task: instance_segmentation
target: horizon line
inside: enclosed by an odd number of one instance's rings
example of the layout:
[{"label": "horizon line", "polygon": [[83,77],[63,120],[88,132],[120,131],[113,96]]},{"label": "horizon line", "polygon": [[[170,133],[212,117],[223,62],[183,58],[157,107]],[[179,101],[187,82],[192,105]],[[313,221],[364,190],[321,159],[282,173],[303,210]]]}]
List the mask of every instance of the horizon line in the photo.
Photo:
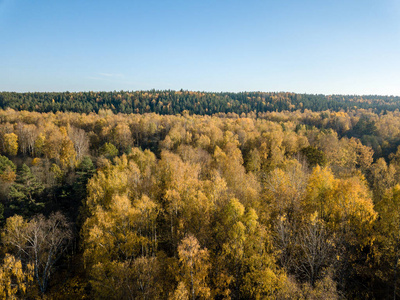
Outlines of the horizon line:
[{"label": "horizon line", "polygon": [[240,94],[241,93],[267,93],[265,94],[274,93],[278,94],[285,93],[303,95],[311,95],[334,96],[351,96],[360,97],[369,96],[392,97],[400,97],[400,95],[388,94],[360,94],[354,93],[350,94],[342,93],[322,93],[302,92],[280,91],[264,91],[258,90],[232,91],[207,91],[183,89],[154,89],[121,90],[79,90],[71,91],[67,90],[61,91],[4,91],[6,90],[0,91],[0,93],[15,93],[19,94],[38,93],[87,93],[91,92],[95,93],[99,93],[106,92],[104,93],[138,92],[162,91],[183,92],[208,93],[212,94],[213,93],[221,94],[226,93]]}]

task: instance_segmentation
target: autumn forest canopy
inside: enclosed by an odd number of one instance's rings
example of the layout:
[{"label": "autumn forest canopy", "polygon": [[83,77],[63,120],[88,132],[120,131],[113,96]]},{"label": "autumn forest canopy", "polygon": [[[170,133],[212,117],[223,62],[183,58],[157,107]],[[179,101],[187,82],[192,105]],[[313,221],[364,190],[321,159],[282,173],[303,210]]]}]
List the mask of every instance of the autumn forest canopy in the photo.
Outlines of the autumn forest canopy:
[{"label": "autumn forest canopy", "polygon": [[219,93],[152,90],[129,92],[0,93],[0,298],[15,299],[328,299],[383,299],[399,297],[400,212],[400,97],[376,96],[309,95],[305,94],[248,92],[238,93]]}]

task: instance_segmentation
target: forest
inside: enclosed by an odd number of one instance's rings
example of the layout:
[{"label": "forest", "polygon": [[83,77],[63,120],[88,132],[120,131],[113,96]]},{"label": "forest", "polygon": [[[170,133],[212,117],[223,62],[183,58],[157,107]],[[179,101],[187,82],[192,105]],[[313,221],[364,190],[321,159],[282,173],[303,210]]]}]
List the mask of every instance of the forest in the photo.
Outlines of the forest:
[{"label": "forest", "polygon": [[40,112],[73,112],[84,113],[99,112],[99,110],[110,110],[114,113],[155,113],[163,115],[179,114],[186,110],[191,114],[210,115],[218,113],[234,113],[238,114],[254,112],[289,111],[303,110],[320,111],[330,110],[336,112],[342,110],[347,111],[355,108],[372,109],[377,113],[384,111],[393,111],[400,108],[400,96],[385,96],[369,95],[365,96],[347,95],[326,95],[302,94],[279,92],[261,92],[221,93],[199,92],[182,90],[178,91],[168,90],[150,90],[148,91],[78,92],[28,93],[0,92],[0,108],[4,109],[9,108]]},{"label": "forest", "polygon": [[25,93],[0,92],[0,298],[7,299],[372,299],[395,299],[400,297],[399,267],[400,245],[400,98],[381,96],[331,96],[282,93],[206,93],[182,91],[149,91],[143,92]]}]

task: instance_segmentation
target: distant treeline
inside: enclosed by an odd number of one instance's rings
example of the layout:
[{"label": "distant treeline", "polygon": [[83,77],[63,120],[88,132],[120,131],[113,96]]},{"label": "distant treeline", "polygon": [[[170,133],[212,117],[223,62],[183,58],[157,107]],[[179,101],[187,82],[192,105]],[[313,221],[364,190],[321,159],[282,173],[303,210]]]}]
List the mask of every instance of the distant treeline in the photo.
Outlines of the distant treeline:
[{"label": "distant treeline", "polygon": [[386,96],[323,95],[301,94],[279,92],[279,93],[252,92],[230,93],[220,93],[164,90],[165,91],[152,90],[148,91],[78,92],[29,93],[0,92],[0,109],[12,108],[16,110],[24,110],[42,112],[74,112],[83,113],[98,112],[102,109],[109,109],[116,113],[147,113],[152,112],[164,115],[181,113],[186,110],[191,114],[208,115],[219,113],[234,113],[239,114],[253,112],[289,111],[308,109],[312,111],[322,111],[326,110],[337,111],[343,110],[347,111],[354,108],[371,109],[378,113],[386,111],[393,111],[400,108],[400,97]]}]

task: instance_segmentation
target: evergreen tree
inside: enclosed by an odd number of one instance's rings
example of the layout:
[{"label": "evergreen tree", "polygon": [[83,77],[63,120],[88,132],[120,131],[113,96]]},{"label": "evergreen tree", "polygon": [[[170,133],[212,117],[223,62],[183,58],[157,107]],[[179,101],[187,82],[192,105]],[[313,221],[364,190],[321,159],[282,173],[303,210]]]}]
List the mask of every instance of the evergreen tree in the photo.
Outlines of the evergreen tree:
[{"label": "evergreen tree", "polygon": [[33,175],[29,167],[24,163],[21,168],[17,173],[17,177],[15,182],[11,185],[9,193],[10,203],[7,213],[8,213],[8,216],[13,215],[16,213],[20,214],[24,216],[31,216],[36,213],[42,208],[44,207],[44,203],[41,201],[40,197],[44,189],[44,185]]}]

